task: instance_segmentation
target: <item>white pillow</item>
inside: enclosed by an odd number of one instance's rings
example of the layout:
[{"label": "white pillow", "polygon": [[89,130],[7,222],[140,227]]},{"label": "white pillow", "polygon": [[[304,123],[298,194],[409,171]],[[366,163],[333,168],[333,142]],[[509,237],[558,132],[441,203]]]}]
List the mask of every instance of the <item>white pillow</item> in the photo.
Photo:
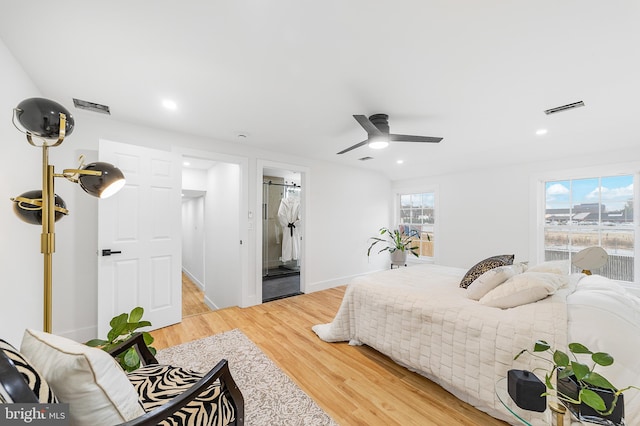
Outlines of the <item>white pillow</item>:
[{"label": "white pillow", "polygon": [[525,265],[518,263],[517,264],[502,266],[486,271],[470,284],[466,293],[468,298],[474,300],[479,300],[490,291],[502,284],[510,278],[518,274],[523,273],[525,269]]},{"label": "white pillow", "polygon": [[544,272],[553,273],[561,275],[569,275],[571,267],[570,260],[556,260],[554,261],[548,261],[540,263],[534,266],[530,266],[527,271],[530,272]]},{"label": "white pillow", "polygon": [[41,372],[60,401],[69,404],[71,424],[78,425],[84,424],[109,426],[133,419],[145,413],[138,400],[138,395],[120,365],[107,353],[101,349],[90,347],[66,338],[43,332],[26,329],[21,346],[21,351],[30,362]]},{"label": "white pillow", "polygon": [[568,284],[568,276],[559,275],[554,273],[534,272],[527,272],[514,276],[501,285],[491,291],[481,298],[479,302],[489,306],[501,308],[509,308],[535,302],[544,298],[554,293],[558,289]]}]

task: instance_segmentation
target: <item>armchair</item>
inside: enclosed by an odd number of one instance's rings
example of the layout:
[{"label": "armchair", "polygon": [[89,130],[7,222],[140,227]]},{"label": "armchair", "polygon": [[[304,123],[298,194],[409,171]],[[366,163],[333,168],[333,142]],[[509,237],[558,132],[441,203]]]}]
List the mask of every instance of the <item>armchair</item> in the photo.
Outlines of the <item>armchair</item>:
[{"label": "armchair", "polygon": [[[20,351],[0,339],[0,402],[34,402],[49,403],[68,402],[72,424],[147,426],[159,424],[204,425],[212,424],[240,426],[244,424],[244,399],[232,377],[226,360],[222,360],[205,375],[178,367],[160,365],[145,344],[141,334],[137,334],[108,353],[58,336],[27,329]],[[141,358],[141,368],[126,374],[112,357],[124,352],[133,346]]]}]

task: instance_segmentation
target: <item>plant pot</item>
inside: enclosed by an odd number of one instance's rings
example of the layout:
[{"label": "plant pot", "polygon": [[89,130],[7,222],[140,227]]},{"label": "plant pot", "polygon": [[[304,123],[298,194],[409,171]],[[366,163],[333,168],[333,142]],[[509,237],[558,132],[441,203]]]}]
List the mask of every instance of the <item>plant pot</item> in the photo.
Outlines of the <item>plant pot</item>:
[{"label": "plant pot", "polygon": [[[623,394],[619,394],[615,408],[610,415],[604,416],[600,414],[592,408],[584,403],[578,404],[563,401],[563,403],[578,420],[602,425],[613,426],[621,426],[625,425],[624,418],[624,403]],[[574,375],[557,380],[557,391],[573,399],[578,399],[579,387]],[[614,394],[611,390],[594,387],[588,388],[596,392],[604,400],[606,408],[609,409],[614,398]]]},{"label": "plant pot", "polygon": [[407,252],[399,250],[394,250],[396,251],[390,252],[390,256],[391,264],[399,266],[406,265]]}]

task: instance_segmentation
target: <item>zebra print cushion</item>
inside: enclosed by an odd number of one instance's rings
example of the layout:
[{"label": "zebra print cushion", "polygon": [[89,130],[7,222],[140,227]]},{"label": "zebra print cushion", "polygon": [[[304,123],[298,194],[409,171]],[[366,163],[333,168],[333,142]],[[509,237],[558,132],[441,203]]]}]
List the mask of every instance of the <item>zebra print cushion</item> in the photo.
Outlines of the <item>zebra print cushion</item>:
[{"label": "zebra print cushion", "polygon": [[[23,355],[10,344],[0,338],[0,348],[13,362],[17,369],[23,376],[28,385],[34,392],[41,403],[58,403],[58,400],[49,387],[43,376],[25,359]],[[4,402],[11,402],[6,400],[7,395]]]},{"label": "zebra print cushion", "polygon": [[[138,393],[144,409],[148,412],[172,399],[186,390],[199,380],[204,375],[182,368],[163,365],[148,365],[127,374],[129,379]],[[199,396],[169,418],[163,421],[158,425],[173,426],[200,426],[213,425],[217,426],[226,425],[235,420],[235,410],[226,390],[221,392],[219,380],[210,386]]]}]

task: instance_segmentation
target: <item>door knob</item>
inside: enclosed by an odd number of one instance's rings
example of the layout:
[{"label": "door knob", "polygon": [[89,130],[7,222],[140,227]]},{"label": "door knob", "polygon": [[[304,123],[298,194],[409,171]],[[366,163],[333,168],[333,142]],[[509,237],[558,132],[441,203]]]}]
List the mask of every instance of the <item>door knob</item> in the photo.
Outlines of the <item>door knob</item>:
[{"label": "door knob", "polygon": [[102,256],[109,256],[113,254],[119,254],[123,252],[119,251],[113,251],[110,249],[103,249],[102,252]]}]

